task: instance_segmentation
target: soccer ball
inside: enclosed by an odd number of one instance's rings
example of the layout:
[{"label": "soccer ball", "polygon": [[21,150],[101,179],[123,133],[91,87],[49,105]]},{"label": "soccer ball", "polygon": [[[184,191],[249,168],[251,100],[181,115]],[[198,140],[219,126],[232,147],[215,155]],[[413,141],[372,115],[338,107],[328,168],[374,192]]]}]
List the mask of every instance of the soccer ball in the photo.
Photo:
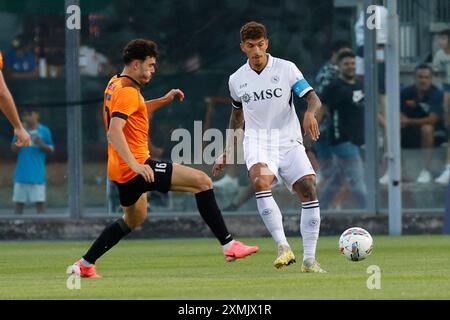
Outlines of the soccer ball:
[{"label": "soccer ball", "polygon": [[340,251],[345,257],[352,261],[359,261],[363,260],[372,253],[373,249],[373,240],[369,232],[364,229],[357,227],[353,227],[344,231],[340,237],[339,241],[339,245]]}]

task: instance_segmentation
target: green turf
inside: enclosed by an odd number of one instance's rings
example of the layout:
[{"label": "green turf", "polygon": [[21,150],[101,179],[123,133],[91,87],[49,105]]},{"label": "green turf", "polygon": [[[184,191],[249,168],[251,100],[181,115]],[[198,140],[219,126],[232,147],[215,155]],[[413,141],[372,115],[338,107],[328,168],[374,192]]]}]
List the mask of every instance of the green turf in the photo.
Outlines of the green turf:
[{"label": "green turf", "polygon": [[[67,290],[65,268],[88,248],[90,242],[0,242],[0,299],[231,299],[450,299],[450,236],[411,236],[397,237],[375,236],[375,250],[368,259],[360,262],[350,262],[337,252],[338,237],[321,237],[318,248],[318,259],[329,274],[303,274],[299,272],[301,262],[277,271],[271,264],[277,253],[272,239],[244,239],[247,243],[260,245],[260,252],[245,259],[231,263],[225,263],[218,243],[213,239],[123,241],[97,262],[97,268],[103,279],[81,279],[81,290]],[[365,284],[369,276],[366,272],[369,265],[378,265],[381,270],[381,290],[369,290]],[[297,238],[289,240],[300,262],[301,242]]]}]

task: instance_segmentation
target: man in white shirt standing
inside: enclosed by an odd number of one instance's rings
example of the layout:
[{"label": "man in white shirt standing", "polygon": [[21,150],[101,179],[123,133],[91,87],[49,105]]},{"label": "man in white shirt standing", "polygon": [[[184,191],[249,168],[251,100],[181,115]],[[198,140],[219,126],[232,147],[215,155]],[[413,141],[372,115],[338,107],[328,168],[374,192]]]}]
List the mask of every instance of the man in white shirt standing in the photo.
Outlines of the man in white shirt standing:
[{"label": "man in white shirt standing", "polygon": [[229,87],[233,105],[229,128],[236,130],[234,134],[228,135],[224,153],[217,159],[213,168],[213,175],[219,174],[227,164],[233,161],[234,142],[241,140],[245,121],[245,131],[243,139],[244,156],[251,180],[256,192],[258,210],[267,228],[278,246],[278,257],[273,263],[277,269],[295,262],[295,257],[289,245],[284,232],[281,212],[272,195],[271,188],[275,181],[281,179],[290,191],[297,193],[302,203],[300,230],[302,235],[304,252],[301,272],[325,272],[316,260],[315,256],[320,226],[320,212],[315,183],[315,173],[305,151],[300,124],[293,103],[293,93],[306,99],[308,106],[303,123],[305,134],[309,134],[315,142],[319,137],[319,128],[315,116],[321,105],[320,100],[294,63],[274,57],[267,53],[269,43],[265,26],[253,21],[244,25],[240,32],[241,40],[240,47],[249,60],[229,78]]}]

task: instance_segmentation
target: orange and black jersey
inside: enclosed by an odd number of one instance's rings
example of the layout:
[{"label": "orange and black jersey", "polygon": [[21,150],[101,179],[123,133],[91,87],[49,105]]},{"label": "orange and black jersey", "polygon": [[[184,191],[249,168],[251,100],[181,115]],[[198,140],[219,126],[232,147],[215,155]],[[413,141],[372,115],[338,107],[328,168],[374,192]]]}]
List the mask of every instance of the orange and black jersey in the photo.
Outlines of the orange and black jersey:
[{"label": "orange and black jersey", "polygon": [[[109,82],[104,93],[104,106],[103,115],[106,132],[109,128],[111,118],[116,117],[123,119],[127,121],[123,130],[128,145],[131,152],[139,163],[143,164],[150,156],[148,144],[149,120],[147,108],[143,97],[140,91],[140,86],[131,78],[127,76],[115,75]],[[108,173],[110,180],[120,183],[126,183],[137,175],[120,156],[110,143],[108,146]]]}]

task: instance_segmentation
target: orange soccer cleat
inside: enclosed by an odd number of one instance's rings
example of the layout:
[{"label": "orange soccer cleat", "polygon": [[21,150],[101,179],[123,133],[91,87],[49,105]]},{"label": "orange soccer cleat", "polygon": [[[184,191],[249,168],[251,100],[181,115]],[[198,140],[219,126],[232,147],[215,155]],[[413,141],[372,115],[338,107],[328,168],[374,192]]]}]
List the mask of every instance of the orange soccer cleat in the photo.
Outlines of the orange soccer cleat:
[{"label": "orange soccer cleat", "polygon": [[250,246],[246,245],[241,242],[235,240],[231,245],[229,250],[224,251],[225,258],[227,262],[231,262],[237,259],[245,258],[245,257],[254,253],[258,251],[260,249],[256,246]]},{"label": "orange soccer cleat", "polygon": [[95,264],[88,267],[83,265],[81,259],[72,265],[68,267],[67,272],[68,274],[73,273],[80,275],[81,277],[92,278],[102,278],[102,276],[98,275],[96,272]]}]

